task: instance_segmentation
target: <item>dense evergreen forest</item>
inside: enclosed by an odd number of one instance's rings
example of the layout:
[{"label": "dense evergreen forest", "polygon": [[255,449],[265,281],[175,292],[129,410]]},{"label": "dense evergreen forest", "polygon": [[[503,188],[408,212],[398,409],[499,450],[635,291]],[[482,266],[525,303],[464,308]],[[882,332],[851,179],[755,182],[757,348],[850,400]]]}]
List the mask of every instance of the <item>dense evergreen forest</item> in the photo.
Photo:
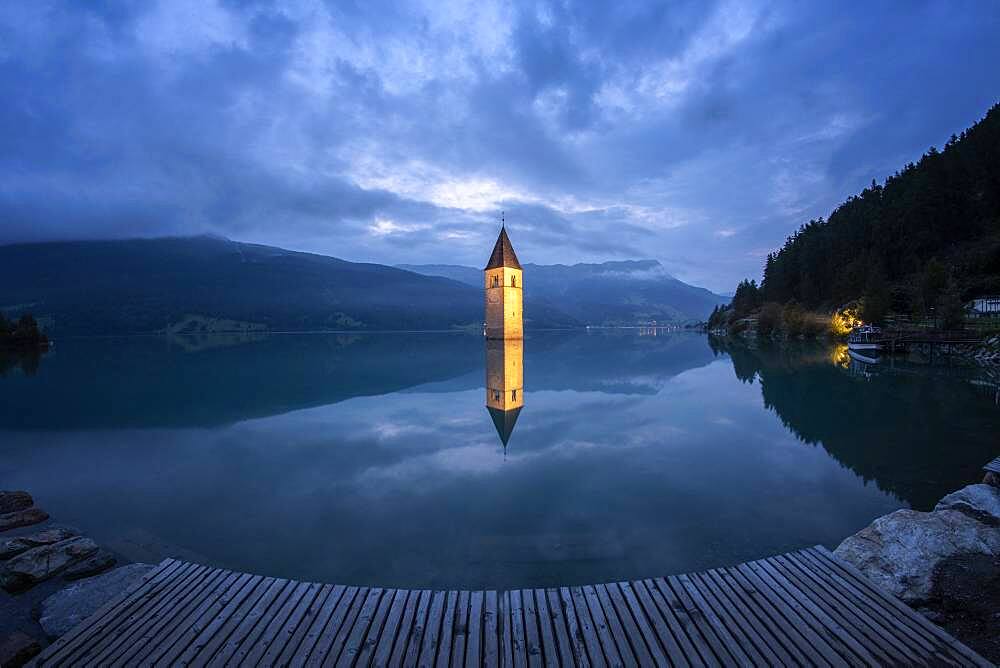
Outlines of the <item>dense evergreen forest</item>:
[{"label": "dense evergreen forest", "polygon": [[921,318],[933,313],[950,321],[960,318],[963,302],[976,296],[1000,293],[1000,104],[996,104],[976,125],[949,139],[942,150],[931,147],[916,164],[910,163],[879,186],[876,182],[836,208],[827,219],[810,220],[789,237],[781,249],[768,255],[761,286],[750,280],[741,283],[726,314],[728,320],[743,316],[767,303],[794,304],[805,309],[828,311],[860,298],[865,319],[878,322],[889,312]]}]

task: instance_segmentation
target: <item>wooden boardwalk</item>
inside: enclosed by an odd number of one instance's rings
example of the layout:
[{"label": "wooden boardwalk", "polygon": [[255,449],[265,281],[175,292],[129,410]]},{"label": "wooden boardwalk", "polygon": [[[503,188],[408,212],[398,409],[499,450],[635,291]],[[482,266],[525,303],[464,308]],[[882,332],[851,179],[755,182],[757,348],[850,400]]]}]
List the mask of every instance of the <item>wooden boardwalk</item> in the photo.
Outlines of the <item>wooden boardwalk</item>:
[{"label": "wooden boardwalk", "polygon": [[590,586],[504,591],[428,591],[313,584],[239,573],[172,560],[163,561],[141,584],[106,606],[46,650],[37,660],[38,665],[338,665],[504,666],[601,665],[808,665],[831,666],[880,665],[991,665],[820,546],[732,567],[664,578]]}]

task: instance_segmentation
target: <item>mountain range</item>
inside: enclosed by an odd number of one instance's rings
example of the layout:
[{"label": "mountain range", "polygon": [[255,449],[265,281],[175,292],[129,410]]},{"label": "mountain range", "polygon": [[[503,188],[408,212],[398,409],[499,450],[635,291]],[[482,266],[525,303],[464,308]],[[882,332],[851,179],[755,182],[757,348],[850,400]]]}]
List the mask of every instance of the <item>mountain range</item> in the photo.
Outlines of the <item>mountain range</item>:
[{"label": "mountain range", "polygon": [[[713,293],[706,289],[687,284],[672,276],[656,260],[631,260],[591,263],[543,265],[529,263],[524,265],[524,296],[539,299],[582,322],[593,325],[632,325],[652,322],[679,323],[704,320],[716,305],[728,303],[729,298]],[[426,275],[444,277],[479,288],[483,287],[481,269],[459,265],[424,265],[402,264],[398,268]]]},{"label": "mountain range", "polygon": [[[226,331],[395,330],[480,328],[483,316],[481,271],[467,266],[446,271],[435,265],[408,268],[366,263],[207,236],[125,240],[47,242],[0,246],[0,310],[8,317],[31,311],[47,331],[55,336],[165,332],[179,334]],[[565,266],[526,265],[529,286],[525,290],[525,324],[528,329],[580,327],[585,324],[634,324],[652,319],[675,322],[704,318],[723,298],[672,278],[654,261]]]}]

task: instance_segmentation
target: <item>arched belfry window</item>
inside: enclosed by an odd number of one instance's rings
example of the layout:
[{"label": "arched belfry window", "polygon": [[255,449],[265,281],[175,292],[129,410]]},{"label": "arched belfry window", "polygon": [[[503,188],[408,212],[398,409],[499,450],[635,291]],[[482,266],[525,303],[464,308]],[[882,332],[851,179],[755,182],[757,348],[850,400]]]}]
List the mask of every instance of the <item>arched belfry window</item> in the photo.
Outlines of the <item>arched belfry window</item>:
[{"label": "arched belfry window", "polygon": [[499,287],[499,276],[495,274],[492,278],[492,287]]},{"label": "arched belfry window", "polygon": [[517,280],[515,275],[512,275],[511,278],[511,287],[517,287]]}]

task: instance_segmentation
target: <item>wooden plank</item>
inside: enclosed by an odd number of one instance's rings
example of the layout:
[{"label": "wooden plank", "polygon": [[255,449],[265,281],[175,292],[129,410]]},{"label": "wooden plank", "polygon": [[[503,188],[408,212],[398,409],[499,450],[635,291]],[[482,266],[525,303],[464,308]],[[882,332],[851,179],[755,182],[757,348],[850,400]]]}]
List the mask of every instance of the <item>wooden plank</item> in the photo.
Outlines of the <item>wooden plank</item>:
[{"label": "wooden plank", "polygon": [[577,666],[590,666],[591,662],[584,639],[584,633],[581,627],[570,590],[565,587],[554,589],[550,597],[550,608],[553,595],[561,610],[570,646],[570,651]]},{"label": "wooden plank", "polygon": [[174,596],[163,597],[152,611],[136,617],[136,621],[127,628],[127,634],[117,637],[114,643],[101,647],[95,647],[94,651],[85,653],[80,662],[98,665],[110,665],[112,661],[122,662],[149,645],[163,630],[168,629],[177,618],[182,617],[191,606],[212,590],[224,577],[227,572],[203,567],[196,576],[174,592]]},{"label": "wooden plank", "polygon": [[487,593],[482,591],[474,591],[470,593],[466,638],[466,646],[463,665],[469,667],[480,666],[484,659],[483,649],[485,645],[483,635],[484,618],[485,614],[484,605]]},{"label": "wooden plank", "polygon": [[772,565],[768,558],[750,563],[750,567],[777,593],[790,602],[802,618],[849,664],[868,663],[873,664],[877,663],[874,657],[849,633],[848,629],[840,625],[821,609],[807,592],[797,587],[791,582]]},{"label": "wooden plank", "polygon": [[596,589],[591,584],[581,588],[593,623],[596,634],[607,662],[612,665],[632,665],[634,661],[629,652],[626,656],[623,656],[613,636],[614,631],[610,626]]},{"label": "wooden plank", "polygon": [[[431,602],[432,592],[423,589],[420,594],[413,624],[410,629],[408,637],[406,652],[404,655],[404,665],[408,666],[412,666],[416,665],[419,657],[426,626],[428,619],[428,613]],[[399,664],[394,662],[394,666]]]},{"label": "wooden plank", "polygon": [[[326,584],[320,586],[318,591],[309,604],[300,607],[302,614],[292,634],[288,639],[280,653],[273,661],[275,665],[289,665],[293,657],[299,654],[302,646],[306,641],[307,636],[313,631],[314,624],[318,618],[324,615],[324,611],[329,610],[328,605],[329,599],[334,596],[336,588],[332,585]],[[318,633],[310,641],[315,640]]]},{"label": "wooden plank", "polygon": [[[715,625],[706,616],[705,612],[697,605],[677,576],[670,576],[663,579],[674,595],[675,599],[690,621],[692,626],[696,629],[709,649],[708,657],[705,657],[707,663],[714,665],[732,664],[734,660],[727,651],[725,642],[716,632]],[[679,612],[678,607],[673,608]]]},{"label": "wooden plank", "polygon": [[967,661],[971,661],[978,665],[988,666],[991,664],[976,653],[892,595],[882,591],[866,578],[853,566],[834,557],[831,553],[821,546],[816,546],[808,550],[831,565],[860,583],[874,596],[887,603],[889,607],[895,610],[901,618],[914,627],[919,628],[937,640],[938,644],[942,644],[953,650],[954,655],[962,657]]},{"label": "wooden plank", "polygon": [[642,666],[653,665],[654,661],[616,584],[604,584],[595,586],[616,640],[620,652],[628,663],[628,658],[624,655],[629,654]]},{"label": "wooden plank", "polygon": [[336,632],[329,635],[329,650],[322,659],[322,665],[331,665],[336,662],[346,643],[359,617],[369,604],[371,589],[367,587],[360,587],[354,599],[342,618],[342,622]]},{"label": "wooden plank", "polygon": [[297,643],[293,654],[279,658],[279,662],[286,662],[290,665],[304,665],[314,650],[324,630],[331,620],[347,589],[344,585],[337,585],[332,587],[324,598],[322,594],[317,598],[316,611],[311,620],[301,626],[304,631],[301,641]]},{"label": "wooden plank", "polygon": [[263,631],[267,617],[271,610],[279,607],[290,592],[293,585],[287,580],[279,578],[273,580],[271,584],[245,617],[241,620],[229,638],[209,661],[209,666],[217,666],[224,665],[245,646],[249,647],[258,634]]},{"label": "wooden plank", "polygon": [[638,606],[633,613],[636,617],[640,615],[645,619],[656,642],[669,660],[670,665],[681,666],[688,666],[689,662],[680,648],[670,628],[654,602],[644,582],[640,581],[629,582],[629,595],[626,599],[631,606]]},{"label": "wooden plank", "polygon": [[448,591],[446,594],[446,599],[438,641],[438,648],[436,660],[434,665],[440,668],[447,668],[450,664],[450,654],[452,647],[454,635],[455,617],[458,595],[456,591]]},{"label": "wooden plank", "polygon": [[874,587],[869,590],[869,582],[859,574],[860,580],[856,580],[849,574],[837,568],[835,564],[829,562],[822,556],[809,549],[802,552],[803,558],[809,560],[816,570],[827,573],[840,587],[850,590],[860,599],[873,616],[877,616],[891,625],[897,634],[910,640],[914,649],[918,649],[921,657],[938,655],[948,644],[937,641],[933,633],[923,631],[919,622],[909,617],[915,613],[907,609],[900,614],[894,610],[893,603],[903,604],[890,595]]},{"label": "wooden plank", "polygon": [[392,656],[393,649],[397,641],[411,595],[411,591],[399,589],[394,592],[391,606],[381,633],[375,646],[371,663],[375,666],[388,666]]},{"label": "wooden plank", "polygon": [[747,650],[750,654],[751,649],[760,662],[767,665],[786,665],[794,662],[776,639],[766,638],[764,629],[757,630],[760,623],[753,614],[730,588],[729,584],[715,571],[708,571],[703,574],[692,576],[692,579],[706,587],[719,603],[721,613],[729,617],[729,623],[734,625],[748,644]]},{"label": "wooden plank", "polygon": [[510,609],[510,592],[505,590],[500,596],[498,603],[497,617],[500,645],[500,666],[514,666],[514,634],[511,628]]},{"label": "wooden plank", "polygon": [[731,639],[732,645],[727,645],[730,654],[737,657],[742,654],[746,657],[745,664],[763,665],[766,661],[751,639],[751,636],[744,632],[744,626],[738,618],[738,611],[730,606],[729,600],[722,596],[720,592],[697,574],[690,574],[683,577],[682,581],[698,605],[704,604],[709,611],[706,616],[717,621],[720,630],[719,634],[724,642],[731,642],[726,638]]},{"label": "wooden plank", "polygon": [[646,611],[649,618],[655,622],[654,626],[664,646],[672,649],[671,657],[675,665],[684,666],[691,664],[696,664],[703,661],[680,621],[676,616],[652,580],[647,579],[633,583],[633,587]]},{"label": "wooden plank", "polygon": [[520,590],[514,590],[509,593],[509,621],[511,629],[511,648],[514,664],[517,668],[525,668],[528,664],[528,652],[521,594]]},{"label": "wooden plank", "polygon": [[338,667],[353,666],[371,626],[386,590],[374,587],[370,589],[352,628],[346,637],[339,654],[336,658],[331,654],[328,660],[335,660]]},{"label": "wooden plank", "polygon": [[133,606],[153,595],[161,588],[169,584],[174,573],[178,571],[182,572],[191,565],[166,558],[135,585],[102,606],[85,620],[54,642],[42,652],[36,660],[36,666],[57,665],[60,661],[70,657],[76,649],[97,637],[114,621]]},{"label": "wooden plank", "polygon": [[[560,666],[560,656],[559,649],[556,643],[556,632],[553,627],[551,614],[548,608],[547,596],[544,589],[526,590],[531,591],[536,613],[536,617],[539,629],[543,664],[547,666]],[[562,665],[570,665],[572,662],[571,657]]]},{"label": "wooden plank", "polygon": [[305,659],[305,665],[311,667],[322,665],[330,652],[336,652],[335,640],[356,601],[359,596],[364,596],[359,587],[349,586],[345,590],[326,623],[320,632],[313,647]]},{"label": "wooden plank", "polygon": [[451,665],[464,666],[467,647],[469,643],[469,631],[470,599],[472,592],[460,590],[455,610],[454,622],[455,626],[453,636],[451,654]]},{"label": "wooden plank", "polygon": [[777,652],[779,648],[792,656],[794,664],[808,665],[813,661],[808,658],[810,651],[806,639],[789,626],[779,611],[735,568],[715,569],[731,589],[743,602],[747,610],[752,613],[763,626],[757,628],[762,634],[767,633],[775,640],[772,646]]},{"label": "wooden plank", "polygon": [[219,599],[215,605],[193,624],[186,637],[176,644],[173,652],[164,656],[162,662],[172,664],[188,664],[220,630],[226,621],[230,619],[263,579],[259,576],[243,575],[224,597]]},{"label": "wooden plank", "polygon": [[764,580],[759,577],[756,571],[747,564],[740,564],[734,568],[756,587],[758,592],[770,602],[784,617],[785,623],[805,637],[807,643],[805,647],[807,656],[814,662],[824,661],[840,668],[846,668],[847,662],[801,617],[798,611],[801,607],[797,602],[787,599],[771,589]]},{"label": "wooden plank", "polygon": [[558,590],[554,588],[548,588],[543,590],[539,590],[546,603],[546,616],[551,626],[559,658],[563,665],[575,666],[578,662],[574,647],[569,634],[562,603],[560,599]]},{"label": "wooden plank", "polygon": [[797,554],[809,565],[813,572],[826,579],[833,586],[849,594],[862,606],[870,617],[879,620],[892,629],[893,634],[906,640],[920,656],[934,652],[935,644],[932,639],[912,628],[891,611],[878,597],[872,597],[862,588],[857,587],[851,578],[846,578],[808,550],[803,550]]},{"label": "wooden plank", "polygon": [[[544,592],[540,601],[538,597],[538,590],[532,589],[522,589],[521,594],[521,599],[524,606],[524,612],[525,636],[527,637],[529,618],[537,636],[537,648],[534,656],[538,663],[547,666],[559,666],[559,651],[555,646],[555,638],[552,634],[552,628],[548,618],[548,606],[545,602]],[[532,657],[528,656],[528,662],[532,662]]]},{"label": "wooden plank", "polygon": [[721,665],[715,655],[701,631],[698,624],[687,608],[674,592],[666,578],[651,579],[652,586],[662,599],[665,607],[660,609],[666,614],[668,610],[677,620],[683,629],[686,636],[696,650],[695,656],[698,660],[691,663],[700,663],[704,665]]},{"label": "wooden plank", "polygon": [[138,640],[131,642],[126,651],[116,653],[112,658],[96,658],[95,663],[101,665],[126,665],[140,663],[146,656],[154,656],[170,648],[215,600],[224,593],[240,574],[231,571],[213,569],[207,579],[198,585],[182,604],[171,608],[161,616],[158,623],[148,627]]},{"label": "wooden plank", "polygon": [[500,665],[502,659],[500,645],[500,639],[505,625],[501,623],[501,617],[497,591],[489,590],[484,593],[482,625],[482,655],[483,663],[487,665]]},{"label": "wooden plank", "polygon": [[528,665],[532,668],[539,668],[543,662],[543,648],[540,634],[536,604],[532,590],[525,589],[518,592],[524,624],[524,645],[527,655]]},{"label": "wooden plank", "polygon": [[434,591],[432,595],[428,614],[420,649],[418,664],[421,668],[425,668],[434,665],[436,658],[447,595],[446,591]]},{"label": "wooden plank", "polygon": [[653,662],[657,665],[670,665],[666,650],[661,644],[651,622],[648,618],[636,595],[631,582],[620,582],[613,585],[608,585],[609,591],[612,595],[612,601],[619,610],[619,615],[624,620],[626,616],[631,620],[630,625],[626,625],[626,631],[632,633],[635,628],[639,631],[635,645],[641,641],[645,643],[646,648]]},{"label": "wooden plank", "polygon": [[[408,593],[406,604],[401,618],[396,640],[393,645],[389,661],[386,665],[398,666],[403,665],[403,661],[406,656],[416,618],[419,603],[423,592],[419,591],[412,591]],[[384,651],[379,653],[384,656]]]},{"label": "wooden plank", "polygon": [[877,659],[879,664],[904,663],[911,663],[918,660],[917,656],[909,653],[904,646],[898,647],[892,633],[887,633],[865,613],[858,609],[856,605],[835,589],[830,588],[810,571],[786,555],[774,558],[774,563],[790,579],[794,580],[800,588],[808,590],[817,600],[821,599],[826,603],[825,608],[840,624],[852,626],[852,633]]},{"label": "wooden plank", "polygon": [[161,590],[165,594],[160,596],[152,595],[144,597],[133,606],[104,627],[99,634],[90,637],[90,642],[81,642],[74,652],[62,654],[59,665],[71,665],[91,660],[120,646],[146,623],[150,617],[155,615],[171,604],[171,598],[179,592],[183,593],[194,583],[208,574],[208,568],[192,564],[191,567],[174,578]]},{"label": "wooden plank", "polygon": [[275,582],[275,578],[261,577],[254,580],[252,591],[248,593],[238,607],[227,617],[220,616],[219,620],[220,624],[214,630],[210,627],[204,632],[203,637],[196,640],[195,645],[205,642],[196,652],[182,657],[181,661],[191,664],[203,665],[208,663],[212,658],[229,640],[239,626],[240,622],[247,616]]},{"label": "wooden plank", "polygon": [[283,636],[283,632],[289,622],[294,616],[300,605],[308,605],[308,601],[315,595],[317,589],[312,584],[293,582],[289,592],[283,603],[269,619],[262,620],[262,631],[251,645],[242,647],[236,656],[241,663],[256,665],[260,663],[274,643],[279,643],[283,648],[283,643],[287,636]]},{"label": "wooden plank", "polygon": [[317,600],[321,595],[325,598],[329,593],[330,589],[316,583],[308,583],[305,592],[282,627],[272,640],[261,660],[264,665],[275,665],[279,663],[279,659],[284,653],[286,648],[289,648],[289,653],[293,654],[303,636],[308,630],[309,623],[315,615],[317,610],[322,604],[323,600]]},{"label": "wooden plank", "polygon": [[565,590],[569,593],[576,616],[579,629],[590,662],[594,665],[621,665],[620,659],[616,662],[606,656],[599,638],[599,632],[590,612],[586,596],[581,587],[572,587]]},{"label": "wooden plank", "polygon": [[374,614],[367,633],[363,639],[355,661],[355,665],[366,666],[371,662],[381,637],[385,632],[394,635],[395,627],[387,630],[388,617],[399,591],[388,589],[384,593]]}]

